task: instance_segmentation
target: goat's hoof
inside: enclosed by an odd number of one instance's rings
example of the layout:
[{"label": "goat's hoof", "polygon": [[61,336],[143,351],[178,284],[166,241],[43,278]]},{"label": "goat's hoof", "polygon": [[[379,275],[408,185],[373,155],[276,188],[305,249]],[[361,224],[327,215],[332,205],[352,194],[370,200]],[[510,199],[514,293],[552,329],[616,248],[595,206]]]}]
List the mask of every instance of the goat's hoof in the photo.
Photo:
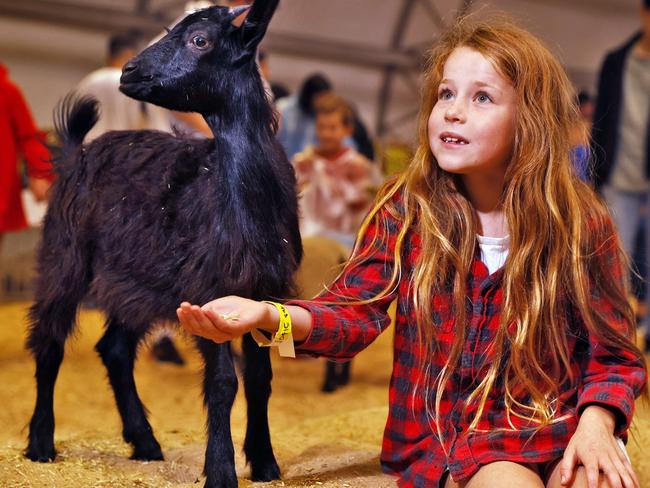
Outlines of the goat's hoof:
[{"label": "goat's hoof", "polygon": [[163,461],[164,457],[159,444],[154,439],[153,442],[148,443],[147,445],[135,446],[132,454],[130,459],[134,460],[147,461]]},{"label": "goat's hoof", "polygon": [[218,476],[211,476],[207,477],[204,488],[238,488],[238,481],[235,473],[229,474],[224,473]]},{"label": "goat's hoof", "polygon": [[274,460],[272,463],[267,463],[263,466],[251,466],[251,481],[271,481],[280,479],[280,468]]},{"label": "goat's hoof", "polygon": [[45,446],[38,446],[34,443],[30,443],[24,454],[31,461],[44,463],[54,461],[56,457],[56,452],[53,445]]},{"label": "goat's hoof", "polygon": [[164,461],[164,457],[160,449],[157,453],[134,451],[130,458],[131,460],[144,461]]}]

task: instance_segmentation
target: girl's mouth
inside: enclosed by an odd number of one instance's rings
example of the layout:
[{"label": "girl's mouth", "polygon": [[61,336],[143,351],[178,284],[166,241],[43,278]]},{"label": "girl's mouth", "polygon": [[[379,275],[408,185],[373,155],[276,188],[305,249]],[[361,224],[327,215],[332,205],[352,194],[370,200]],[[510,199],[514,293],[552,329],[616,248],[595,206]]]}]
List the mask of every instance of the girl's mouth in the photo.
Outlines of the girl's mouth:
[{"label": "girl's mouth", "polygon": [[460,136],[443,133],[444,134],[441,134],[440,138],[444,143],[448,144],[461,145],[466,145],[470,142]]}]

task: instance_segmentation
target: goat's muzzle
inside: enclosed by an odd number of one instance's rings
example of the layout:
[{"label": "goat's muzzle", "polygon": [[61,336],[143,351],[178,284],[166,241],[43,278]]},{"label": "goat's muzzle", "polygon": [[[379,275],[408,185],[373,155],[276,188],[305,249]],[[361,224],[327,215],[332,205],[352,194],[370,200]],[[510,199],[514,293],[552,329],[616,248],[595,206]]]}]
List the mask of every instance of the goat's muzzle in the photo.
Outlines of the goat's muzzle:
[{"label": "goat's muzzle", "polygon": [[128,61],[123,67],[122,72],[123,75],[130,73],[137,69],[137,64],[132,61]]},{"label": "goat's muzzle", "polygon": [[120,83],[123,84],[137,83],[150,81],[153,79],[153,75],[147,74],[143,74],[138,65],[132,62],[128,62],[122,69],[122,74],[120,79]]}]

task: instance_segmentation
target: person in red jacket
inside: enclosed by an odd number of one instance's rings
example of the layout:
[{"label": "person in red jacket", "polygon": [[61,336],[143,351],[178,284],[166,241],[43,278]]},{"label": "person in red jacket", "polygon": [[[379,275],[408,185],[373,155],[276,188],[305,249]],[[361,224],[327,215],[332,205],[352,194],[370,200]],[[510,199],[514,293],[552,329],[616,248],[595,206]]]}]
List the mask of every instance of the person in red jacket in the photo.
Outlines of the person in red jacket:
[{"label": "person in red jacket", "polygon": [[9,79],[7,68],[0,63],[0,243],[5,232],[21,230],[28,226],[21,200],[22,188],[18,168],[18,156],[22,156],[26,162],[30,189],[38,201],[44,200],[53,178],[49,151],[44,144],[20,89]]}]

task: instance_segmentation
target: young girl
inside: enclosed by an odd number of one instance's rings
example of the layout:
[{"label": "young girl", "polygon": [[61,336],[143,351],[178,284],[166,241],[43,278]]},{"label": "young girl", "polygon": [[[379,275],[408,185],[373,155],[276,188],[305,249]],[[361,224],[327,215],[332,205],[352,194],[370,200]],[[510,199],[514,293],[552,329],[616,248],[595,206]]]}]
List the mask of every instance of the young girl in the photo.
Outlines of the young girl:
[{"label": "young girl", "polygon": [[[397,476],[402,487],[639,487],[623,446],[633,413],[634,399],[646,389],[646,365],[634,342],[634,317],[626,298],[624,270],[627,264],[606,210],[595,194],[577,178],[571,166],[569,133],[578,119],[570,82],[559,64],[534,36],[507,23],[469,24],[462,22],[444,37],[433,54],[426,78],[417,153],[407,172],[385,186],[362,228],[350,261],[328,292],[311,301],[293,301],[287,307],[298,352],[348,360],[372,342],[388,326],[387,305],[397,298],[393,372],[390,384],[390,407],[381,456],[382,469]],[[279,328],[281,306],[228,296],[200,306],[183,303],[177,312],[181,323],[189,332],[223,343],[257,328],[273,333]]]}]

